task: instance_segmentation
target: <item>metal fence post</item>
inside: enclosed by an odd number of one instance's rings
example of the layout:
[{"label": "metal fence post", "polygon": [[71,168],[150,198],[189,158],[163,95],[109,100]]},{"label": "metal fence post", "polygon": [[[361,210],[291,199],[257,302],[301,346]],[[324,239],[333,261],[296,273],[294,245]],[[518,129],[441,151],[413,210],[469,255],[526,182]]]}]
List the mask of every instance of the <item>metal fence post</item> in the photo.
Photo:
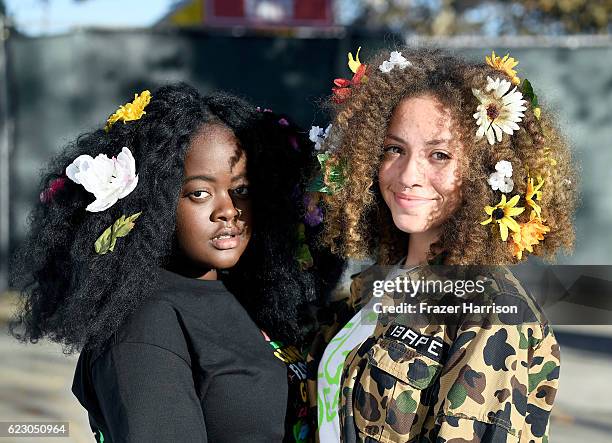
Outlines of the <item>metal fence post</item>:
[{"label": "metal fence post", "polygon": [[6,17],[0,13],[0,293],[4,291],[8,288],[8,281],[10,246],[10,156],[11,148],[10,144],[11,126],[11,119],[9,113],[9,102],[7,46],[9,35],[9,28],[6,23]]}]

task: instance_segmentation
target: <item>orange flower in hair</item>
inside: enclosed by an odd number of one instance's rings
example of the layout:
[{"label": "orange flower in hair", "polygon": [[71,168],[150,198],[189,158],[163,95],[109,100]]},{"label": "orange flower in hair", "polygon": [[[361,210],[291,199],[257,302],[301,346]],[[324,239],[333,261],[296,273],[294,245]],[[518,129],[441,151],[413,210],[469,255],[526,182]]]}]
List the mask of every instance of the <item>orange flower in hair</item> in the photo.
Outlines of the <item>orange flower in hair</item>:
[{"label": "orange flower in hair", "polygon": [[361,47],[359,47],[354,59],[352,53],[348,53],[348,65],[350,69],[354,74],[351,80],[340,78],[334,79],[334,83],[335,87],[332,87],[333,98],[331,99],[336,103],[341,103],[351,96],[351,86],[356,86],[368,80],[365,74],[367,69],[367,65],[361,63],[359,59],[359,54]]}]

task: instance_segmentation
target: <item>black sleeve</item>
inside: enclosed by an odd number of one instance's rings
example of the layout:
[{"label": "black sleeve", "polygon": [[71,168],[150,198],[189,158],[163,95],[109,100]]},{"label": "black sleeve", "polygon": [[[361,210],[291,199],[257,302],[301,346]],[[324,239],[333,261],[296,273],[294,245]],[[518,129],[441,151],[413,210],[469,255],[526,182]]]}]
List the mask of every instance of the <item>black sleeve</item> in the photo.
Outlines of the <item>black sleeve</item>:
[{"label": "black sleeve", "polygon": [[105,440],[114,443],[124,442],[135,443],[166,442],[206,442],[207,438],[203,412],[194,384],[191,367],[183,358],[168,349],[148,343],[121,342],[111,347],[93,363],[92,380],[104,419],[108,428]]}]

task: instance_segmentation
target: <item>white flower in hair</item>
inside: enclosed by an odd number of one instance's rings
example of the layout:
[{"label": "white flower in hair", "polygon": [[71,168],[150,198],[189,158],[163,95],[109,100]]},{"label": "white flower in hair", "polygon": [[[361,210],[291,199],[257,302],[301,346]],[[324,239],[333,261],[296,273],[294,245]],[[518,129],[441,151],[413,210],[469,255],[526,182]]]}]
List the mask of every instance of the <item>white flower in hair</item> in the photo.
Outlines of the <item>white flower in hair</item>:
[{"label": "white flower in hair", "polygon": [[495,170],[501,173],[505,177],[512,177],[513,170],[512,165],[509,161],[505,160],[502,160],[497,162],[495,166]]},{"label": "white flower in hair", "polygon": [[135,162],[133,155],[127,147],[123,147],[121,152],[117,157],[109,158],[103,154],[99,154],[95,159],[88,155],[82,155],[76,158],[66,169],[66,176],[74,182],[83,186],[85,190],[93,194],[96,200],[87,206],[86,210],[92,212],[99,212],[108,209],[120,199],[130,194],[135,188],[138,182],[138,175],[136,175]]},{"label": "white flower in hair", "polygon": [[333,125],[329,124],[326,129],[324,129],[318,126],[312,126],[309,132],[309,139],[315,144],[314,148],[318,151],[321,150],[323,142],[328,136]]},{"label": "white flower in hair", "polygon": [[480,103],[477,108],[477,112],[472,115],[477,121],[478,129],[475,135],[480,138],[486,135],[489,144],[493,145],[495,141],[501,142],[503,132],[511,135],[514,131],[519,129],[518,123],[522,121],[523,113],[526,109],[526,103],[521,92],[515,87],[510,91],[512,85],[509,81],[498,78],[494,80],[487,76],[487,84],[484,94],[481,90],[472,88],[472,91]]},{"label": "white flower in hair", "polygon": [[397,51],[392,51],[390,55],[389,59],[385,61],[379,66],[379,70],[384,73],[388,73],[395,67],[403,69],[413,64],[405,58],[401,53]]},{"label": "white flower in hair", "polygon": [[490,175],[487,181],[493,190],[498,190],[504,193],[508,193],[512,191],[514,184],[512,177],[512,164],[508,161],[502,160],[497,162],[495,166],[496,172],[491,174]]},{"label": "white flower in hair", "polygon": [[508,193],[512,191],[514,184],[513,179],[508,177],[504,177],[502,173],[497,172],[490,175],[487,181],[493,190],[498,190],[504,193]]}]

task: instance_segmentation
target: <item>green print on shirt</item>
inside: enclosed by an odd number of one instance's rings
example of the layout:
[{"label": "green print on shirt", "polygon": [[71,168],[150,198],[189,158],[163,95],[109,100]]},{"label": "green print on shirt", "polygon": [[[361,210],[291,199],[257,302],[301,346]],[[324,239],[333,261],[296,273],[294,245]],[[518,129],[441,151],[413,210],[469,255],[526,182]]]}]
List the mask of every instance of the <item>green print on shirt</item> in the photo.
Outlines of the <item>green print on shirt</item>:
[{"label": "green print on shirt", "polygon": [[[318,396],[318,417],[319,429],[324,422],[328,423],[333,421],[337,414],[339,397],[340,383],[344,360],[352,349],[345,350],[342,354],[342,361],[336,368],[329,368],[334,355],[338,352],[355,331],[355,323],[349,321],[336,336],[329,342],[328,347],[334,346],[333,350],[323,365],[323,374],[317,374],[324,376],[328,384],[333,386],[333,390],[327,387],[323,389],[322,396]],[[373,312],[368,312],[365,321],[368,322],[375,322],[377,318],[377,314]]]},{"label": "green print on shirt", "polygon": [[102,433],[99,429],[98,431],[99,435],[99,443],[104,443],[104,438]]},{"label": "green print on shirt", "polygon": [[[305,379],[306,375],[305,368],[300,368],[304,365],[302,362],[302,357],[297,349],[293,346],[285,346],[280,342],[272,341],[266,333],[262,330],[263,337],[270,345],[273,348],[275,357],[282,361],[286,364],[289,371],[299,380],[301,385],[304,385],[304,393],[305,391]],[[307,443],[310,432],[308,422],[303,419],[298,417],[291,430],[294,438],[295,443]],[[297,408],[305,413],[307,409],[306,400],[305,396],[300,399],[295,399],[298,403]]]}]

